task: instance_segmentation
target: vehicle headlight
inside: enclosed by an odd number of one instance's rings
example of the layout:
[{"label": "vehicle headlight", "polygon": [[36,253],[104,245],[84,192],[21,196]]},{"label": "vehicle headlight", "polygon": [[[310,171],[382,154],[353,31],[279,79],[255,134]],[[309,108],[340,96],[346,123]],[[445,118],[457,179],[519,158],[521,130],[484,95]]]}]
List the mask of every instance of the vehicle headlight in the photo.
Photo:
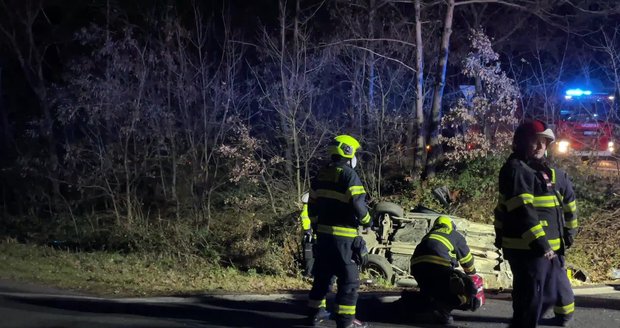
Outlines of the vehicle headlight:
[{"label": "vehicle headlight", "polygon": [[570,144],[568,141],[563,140],[558,142],[558,146],[557,149],[559,153],[567,153],[569,148]]},{"label": "vehicle headlight", "polygon": [[614,142],[610,142],[612,141],[608,142],[608,151],[613,152],[614,152],[615,147],[614,146]]}]

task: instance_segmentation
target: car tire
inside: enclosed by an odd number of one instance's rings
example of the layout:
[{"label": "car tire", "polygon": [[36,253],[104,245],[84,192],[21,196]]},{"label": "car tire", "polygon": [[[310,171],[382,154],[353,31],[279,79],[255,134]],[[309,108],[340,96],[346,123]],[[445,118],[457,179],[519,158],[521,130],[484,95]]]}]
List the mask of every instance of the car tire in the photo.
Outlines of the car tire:
[{"label": "car tire", "polygon": [[398,217],[403,217],[404,215],[404,209],[400,206],[397,204],[390,202],[380,202],[374,206],[374,211],[376,215],[385,213]]},{"label": "car tire", "polygon": [[368,274],[373,278],[381,278],[390,283],[394,283],[394,273],[393,269],[391,265],[386,258],[380,255],[374,254],[368,254],[368,263],[362,267],[362,272],[366,272]]}]

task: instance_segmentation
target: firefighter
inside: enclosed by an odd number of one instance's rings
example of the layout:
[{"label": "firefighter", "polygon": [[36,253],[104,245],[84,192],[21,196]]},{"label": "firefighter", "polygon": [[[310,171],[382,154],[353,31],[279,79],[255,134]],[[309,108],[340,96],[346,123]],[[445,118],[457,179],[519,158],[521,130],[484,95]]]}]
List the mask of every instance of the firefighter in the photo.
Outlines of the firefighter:
[{"label": "firefighter", "polygon": [[455,225],[448,216],[440,216],[435,221],[431,229],[416,247],[411,260],[411,272],[418,283],[422,295],[432,307],[434,321],[441,324],[450,324],[454,321],[450,314],[453,309],[459,308],[463,309],[468,308],[475,310],[471,306],[474,301],[471,296],[476,292],[468,290],[473,287],[473,283],[467,282],[468,277],[454,269],[460,264],[466,274],[471,275],[476,274],[473,257],[463,235],[458,232]]},{"label": "firefighter", "polygon": [[330,162],[318,172],[317,177],[312,181],[308,209],[309,215],[316,227],[317,239],[314,268],[314,278],[308,304],[310,308],[309,320],[311,325],[316,325],[329,317],[329,313],[326,309],[325,298],[329,290],[332,276],[337,276],[337,291],[334,317],[338,328],[367,327],[365,323],[355,319],[359,282],[358,266],[363,258],[364,245],[358,233],[358,226],[369,226],[372,221],[365,202],[366,192],[354,168],[357,162],[355,154],[360,145],[356,139],[347,135],[338,135],[329,145]]},{"label": "firefighter", "polygon": [[[564,222],[563,211],[574,213],[574,194],[565,173],[550,169],[545,160],[546,149],[556,138],[544,122],[537,120],[527,120],[518,126],[513,137],[513,152],[502,167],[499,176],[499,199],[495,211],[496,246],[501,247],[513,273],[513,315],[510,327],[536,327],[539,319],[546,309],[553,305],[563,309],[564,314],[570,314],[574,308],[574,297],[566,292],[571,287],[561,260],[567,245],[573,235],[571,229],[576,228],[576,222],[570,214],[565,216],[570,221]],[[558,192],[557,188],[563,191],[563,195]],[[568,206],[563,209],[564,202]]]},{"label": "firefighter", "polygon": [[308,214],[308,207],[309,193],[307,192],[301,196],[302,208],[299,219],[303,233],[302,243],[302,247],[303,253],[302,253],[304,268],[304,274],[307,278],[312,276],[312,270],[314,262],[313,250],[315,238],[311,226],[311,222],[310,218]]}]

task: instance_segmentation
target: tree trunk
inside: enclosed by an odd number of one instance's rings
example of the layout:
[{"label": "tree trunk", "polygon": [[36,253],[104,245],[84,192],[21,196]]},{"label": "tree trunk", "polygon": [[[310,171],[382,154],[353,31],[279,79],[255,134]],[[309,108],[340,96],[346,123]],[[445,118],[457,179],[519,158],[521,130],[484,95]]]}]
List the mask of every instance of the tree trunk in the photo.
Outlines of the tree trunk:
[{"label": "tree trunk", "polygon": [[[412,120],[409,127],[408,141],[407,143],[408,149],[413,149],[413,175],[417,176],[421,171],[425,158],[425,140],[424,127],[425,119],[423,107],[424,103],[423,85],[424,83],[424,52],[422,34],[421,9],[421,0],[415,0],[414,4],[415,8],[415,15],[416,33],[415,37],[416,43],[416,99],[415,108],[416,114],[414,130],[414,121]],[[412,145],[415,132],[417,136],[415,147]]]},{"label": "tree trunk", "polygon": [[282,94],[283,99],[280,117],[280,123],[285,150],[285,168],[290,181],[292,181],[294,175],[293,166],[293,153],[291,141],[288,139],[292,132],[286,114],[291,111],[291,98],[288,88],[290,82],[286,75],[285,69],[286,61],[286,1],[280,1],[280,71]]},{"label": "tree trunk", "polygon": [[452,31],[452,27],[455,4],[455,0],[448,0],[440,48],[438,68],[436,73],[431,112],[431,118],[429,126],[429,132],[427,136],[427,143],[431,148],[427,158],[425,172],[425,177],[430,178],[434,176],[436,167],[440,153],[440,147],[439,138],[442,104],[442,99],[445,85],[446,73],[449,51],[449,44]]}]

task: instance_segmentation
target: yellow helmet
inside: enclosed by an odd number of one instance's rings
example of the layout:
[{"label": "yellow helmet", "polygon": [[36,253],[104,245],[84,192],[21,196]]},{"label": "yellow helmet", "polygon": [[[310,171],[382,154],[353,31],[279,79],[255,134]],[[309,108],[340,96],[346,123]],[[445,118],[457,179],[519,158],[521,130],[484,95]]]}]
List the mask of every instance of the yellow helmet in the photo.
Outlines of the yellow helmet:
[{"label": "yellow helmet", "polygon": [[434,228],[438,228],[438,227],[443,225],[444,226],[447,228],[447,232],[448,234],[452,232],[453,228],[454,228],[452,220],[449,217],[445,216],[439,216],[435,221],[433,225]]},{"label": "yellow helmet", "polygon": [[360,146],[359,142],[354,138],[348,135],[337,135],[334,139],[330,144],[328,150],[330,154],[334,155],[338,155],[344,158],[350,159],[354,157],[355,153]]}]

